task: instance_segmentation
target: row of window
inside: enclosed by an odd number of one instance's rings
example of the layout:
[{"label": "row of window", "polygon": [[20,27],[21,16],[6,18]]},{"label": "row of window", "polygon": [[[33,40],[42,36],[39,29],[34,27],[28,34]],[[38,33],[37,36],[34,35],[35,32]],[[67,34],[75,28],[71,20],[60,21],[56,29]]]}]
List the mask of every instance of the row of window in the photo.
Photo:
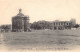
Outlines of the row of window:
[{"label": "row of window", "polygon": [[69,22],[54,22],[54,24],[53,22],[54,26],[59,25],[71,25],[71,23]]}]

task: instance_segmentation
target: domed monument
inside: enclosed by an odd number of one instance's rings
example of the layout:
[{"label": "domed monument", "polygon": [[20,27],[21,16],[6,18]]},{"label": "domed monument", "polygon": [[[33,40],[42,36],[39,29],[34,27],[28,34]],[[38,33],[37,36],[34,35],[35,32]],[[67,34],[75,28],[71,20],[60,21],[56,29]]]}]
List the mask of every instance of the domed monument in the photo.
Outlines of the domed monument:
[{"label": "domed monument", "polygon": [[22,9],[19,9],[19,13],[15,16],[12,18],[12,32],[25,32],[29,31],[29,16],[24,16],[26,15],[22,14],[22,11],[21,13]]}]

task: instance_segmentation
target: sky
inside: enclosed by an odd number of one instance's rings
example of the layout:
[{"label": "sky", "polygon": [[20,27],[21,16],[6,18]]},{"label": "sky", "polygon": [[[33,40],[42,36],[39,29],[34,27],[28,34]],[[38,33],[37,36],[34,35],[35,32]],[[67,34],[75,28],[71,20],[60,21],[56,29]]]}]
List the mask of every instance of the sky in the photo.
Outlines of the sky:
[{"label": "sky", "polygon": [[22,13],[25,15],[28,15],[30,18],[30,23],[31,23],[35,21],[43,20],[50,21],[58,20],[65,21],[65,20],[68,21],[72,18],[76,19],[76,21],[79,25],[80,23],[80,0],[0,0],[0,25],[5,24],[11,24],[12,22],[11,23],[12,17],[17,15],[19,11],[17,11],[21,8],[22,9]]}]

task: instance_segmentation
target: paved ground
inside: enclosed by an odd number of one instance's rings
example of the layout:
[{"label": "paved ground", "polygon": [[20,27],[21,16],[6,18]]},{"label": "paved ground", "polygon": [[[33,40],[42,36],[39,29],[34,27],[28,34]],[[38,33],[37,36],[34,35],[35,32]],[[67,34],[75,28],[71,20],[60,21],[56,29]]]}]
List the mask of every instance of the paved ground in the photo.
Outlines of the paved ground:
[{"label": "paved ground", "polygon": [[64,49],[65,48],[66,49],[71,47],[80,46],[80,30],[35,30],[37,31],[29,32],[20,32],[16,33],[14,32],[4,33],[0,33],[3,35],[0,35],[4,38],[0,40],[0,44],[3,44],[4,43],[6,47],[13,48],[24,48],[35,47],[39,47],[44,48],[42,47],[56,48],[63,48]]}]

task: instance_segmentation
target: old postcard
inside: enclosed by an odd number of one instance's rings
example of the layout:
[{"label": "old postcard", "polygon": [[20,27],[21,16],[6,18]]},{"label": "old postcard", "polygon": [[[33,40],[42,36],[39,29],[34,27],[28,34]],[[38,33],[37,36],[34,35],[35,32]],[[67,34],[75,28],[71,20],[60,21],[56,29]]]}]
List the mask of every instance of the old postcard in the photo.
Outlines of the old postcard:
[{"label": "old postcard", "polygon": [[0,52],[77,52],[75,51],[79,52],[80,50],[80,0],[0,0]]}]

